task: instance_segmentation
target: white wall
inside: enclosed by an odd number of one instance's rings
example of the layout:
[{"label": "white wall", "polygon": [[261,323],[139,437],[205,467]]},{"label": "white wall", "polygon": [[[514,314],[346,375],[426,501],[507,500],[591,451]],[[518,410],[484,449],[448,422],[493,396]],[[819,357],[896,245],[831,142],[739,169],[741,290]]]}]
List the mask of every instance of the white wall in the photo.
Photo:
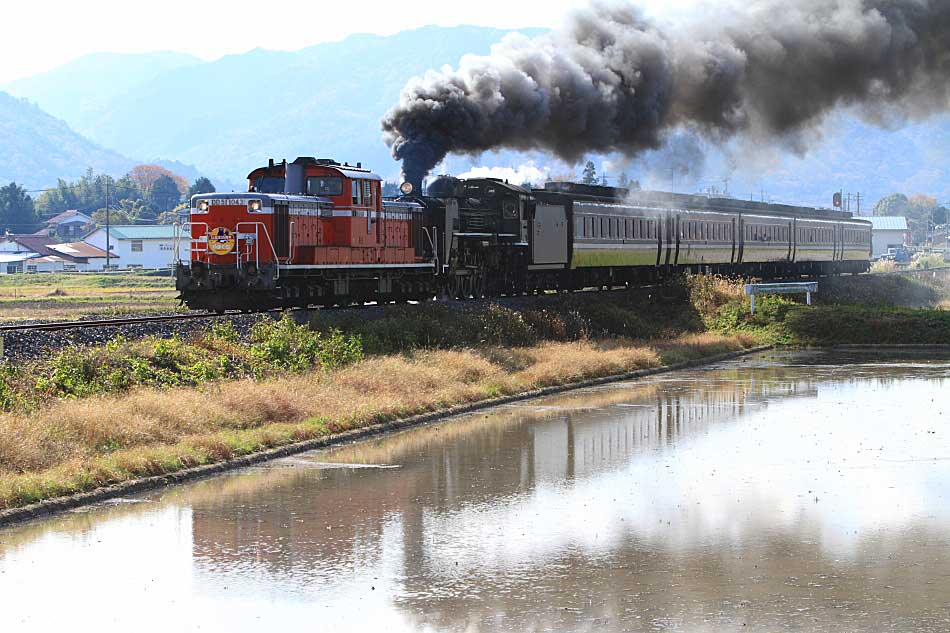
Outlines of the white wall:
[{"label": "white wall", "polygon": [[[170,267],[175,263],[174,250],[174,239],[142,239],[142,252],[133,252],[131,248],[133,240],[119,239],[113,233],[110,237],[111,253],[119,258],[111,261],[111,266],[121,269],[126,269],[132,267],[138,267],[146,269],[161,269]],[[86,242],[101,249],[105,250],[106,242],[105,229],[99,229],[85,238]],[[188,240],[182,240],[180,245],[183,260],[187,261],[189,244]],[[105,265],[105,259],[94,259],[89,262],[97,270],[101,270]]]},{"label": "white wall", "polygon": [[896,230],[874,230],[872,233],[872,251],[873,257],[878,257],[887,253],[888,248],[903,246],[904,242],[905,232]]}]

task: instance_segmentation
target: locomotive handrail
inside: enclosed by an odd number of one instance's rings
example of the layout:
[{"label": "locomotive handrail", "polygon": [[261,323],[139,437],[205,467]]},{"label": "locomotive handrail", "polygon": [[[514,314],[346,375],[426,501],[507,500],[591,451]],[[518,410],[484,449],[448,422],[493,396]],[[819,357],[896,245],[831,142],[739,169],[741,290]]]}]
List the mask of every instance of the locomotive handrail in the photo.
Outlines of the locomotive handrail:
[{"label": "locomotive handrail", "polygon": [[294,235],[295,221],[290,221],[288,229],[289,234],[288,239],[288,255],[285,264],[290,265],[293,258],[293,239]]},{"label": "locomotive handrail", "polygon": [[[235,225],[236,231],[239,235],[241,231],[240,227],[247,225],[254,227],[255,241],[255,265],[259,268],[259,263],[260,257],[259,252],[260,236],[259,229],[262,229],[272,253],[275,264],[275,279],[279,277],[279,267],[280,261],[278,257],[272,241],[266,226],[261,222],[240,222]],[[240,267],[240,251],[238,251],[238,267]]]},{"label": "locomotive handrail", "polygon": [[176,224],[174,244],[176,261],[179,265],[182,261],[180,250],[181,239],[185,228],[187,226],[190,244],[189,247],[189,253],[195,253],[199,254],[198,258],[200,262],[200,254],[208,252],[207,241],[203,250],[196,247],[196,243],[201,245],[201,239],[192,236],[192,226],[203,226],[206,239],[209,228],[208,223],[202,222],[193,222],[189,221],[180,224]]},{"label": "locomotive handrail", "polygon": [[[429,232],[428,228],[423,226],[422,229],[425,236],[429,243],[433,253],[435,268],[438,273],[439,270],[439,257],[437,249],[432,237]],[[435,230],[435,227],[432,228]]]}]

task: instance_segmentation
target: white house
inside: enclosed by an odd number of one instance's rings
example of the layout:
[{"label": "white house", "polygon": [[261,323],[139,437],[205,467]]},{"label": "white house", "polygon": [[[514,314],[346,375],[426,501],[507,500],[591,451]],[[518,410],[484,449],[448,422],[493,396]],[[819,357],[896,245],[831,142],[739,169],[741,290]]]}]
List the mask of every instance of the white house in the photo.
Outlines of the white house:
[{"label": "white house", "polygon": [[36,234],[54,236],[63,240],[77,239],[91,230],[95,225],[94,220],[89,216],[76,210],[67,210],[45,221],[47,226]]},{"label": "white house", "polygon": [[909,230],[906,218],[897,216],[868,217],[872,224],[872,256],[876,258],[886,254],[889,248],[900,248],[906,244]]},{"label": "white house", "polygon": [[30,273],[37,272],[80,272],[103,269],[106,252],[84,242],[58,243],[48,236],[32,235],[8,235],[0,236],[0,274]]},{"label": "white house", "polygon": [[[111,225],[109,231],[110,253],[118,258],[110,263],[113,268],[130,269],[162,269],[172,267],[175,262],[175,227],[171,225]],[[100,226],[87,236],[84,241],[100,249],[106,249],[106,227]],[[190,240],[180,240],[179,245],[181,258],[187,260],[189,256]]]}]

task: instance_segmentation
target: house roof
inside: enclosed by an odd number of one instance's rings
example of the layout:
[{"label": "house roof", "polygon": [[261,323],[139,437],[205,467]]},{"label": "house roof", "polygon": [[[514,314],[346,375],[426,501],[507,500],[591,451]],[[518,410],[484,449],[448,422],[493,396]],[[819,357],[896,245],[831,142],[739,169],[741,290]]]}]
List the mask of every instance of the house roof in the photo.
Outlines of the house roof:
[{"label": "house roof", "polygon": [[872,222],[872,229],[878,231],[907,231],[908,229],[907,221],[905,217],[897,216],[880,216],[867,218]]},{"label": "house roof", "polygon": [[36,258],[39,256],[35,253],[0,253],[0,264],[19,262],[30,259]]},{"label": "house roof", "polygon": [[[53,244],[48,247],[53,250],[58,254],[68,257],[85,258],[105,258],[107,255],[106,251],[85,242],[71,242],[73,243]],[[112,254],[111,257],[118,259],[118,255]]]},{"label": "house roof", "polygon": [[[174,225],[111,225],[109,230],[111,238],[120,239],[165,239],[170,240],[174,238],[175,234],[175,229]],[[105,227],[99,226],[97,231],[105,231]]]},{"label": "house roof", "polygon": [[5,238],[18,244],[22,247],[43,256],[57,254],[49,246],[55,244],[56,240],[46,235],[22,235],[12,234],[5,236]]},{"label": "house roof", "polygon": [[88,224],[93,223],[93,219],[89,216],[77,210],[67,210],[53,217],[46,221],[47,225],[53,224],[74,223]]},{"label": "house roof", "polygon": [[66,263],[71,261],[63,257],[59,256],[52,255],[54,256],[47,256],[35,258],[30,260],[30,264],[51,263]]}]

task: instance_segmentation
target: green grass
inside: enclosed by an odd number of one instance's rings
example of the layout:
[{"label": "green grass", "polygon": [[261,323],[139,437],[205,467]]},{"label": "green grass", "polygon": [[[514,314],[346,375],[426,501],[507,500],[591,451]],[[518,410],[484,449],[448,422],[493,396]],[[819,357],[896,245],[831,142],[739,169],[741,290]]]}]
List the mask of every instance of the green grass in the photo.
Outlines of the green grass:
[{"label": "green grass", "polygon": [[134,313],[171,312],[179,309],[174,279],[167,275],[157,276],[134,272],[109,274],[20,274],[0,276],[0,321],[76,319],[91,316],[111,316]]},{"label": "green grass", "polygon": [[159,276],[150,273],[130,272],[104,274],[90,273],[45,273],[0,275],[0,289],[11,288],[17,288],[26,289],[34,287],[85,288],[117,288],[121,289],[136,288],[174,288],[174,279],[169,273]]}]

